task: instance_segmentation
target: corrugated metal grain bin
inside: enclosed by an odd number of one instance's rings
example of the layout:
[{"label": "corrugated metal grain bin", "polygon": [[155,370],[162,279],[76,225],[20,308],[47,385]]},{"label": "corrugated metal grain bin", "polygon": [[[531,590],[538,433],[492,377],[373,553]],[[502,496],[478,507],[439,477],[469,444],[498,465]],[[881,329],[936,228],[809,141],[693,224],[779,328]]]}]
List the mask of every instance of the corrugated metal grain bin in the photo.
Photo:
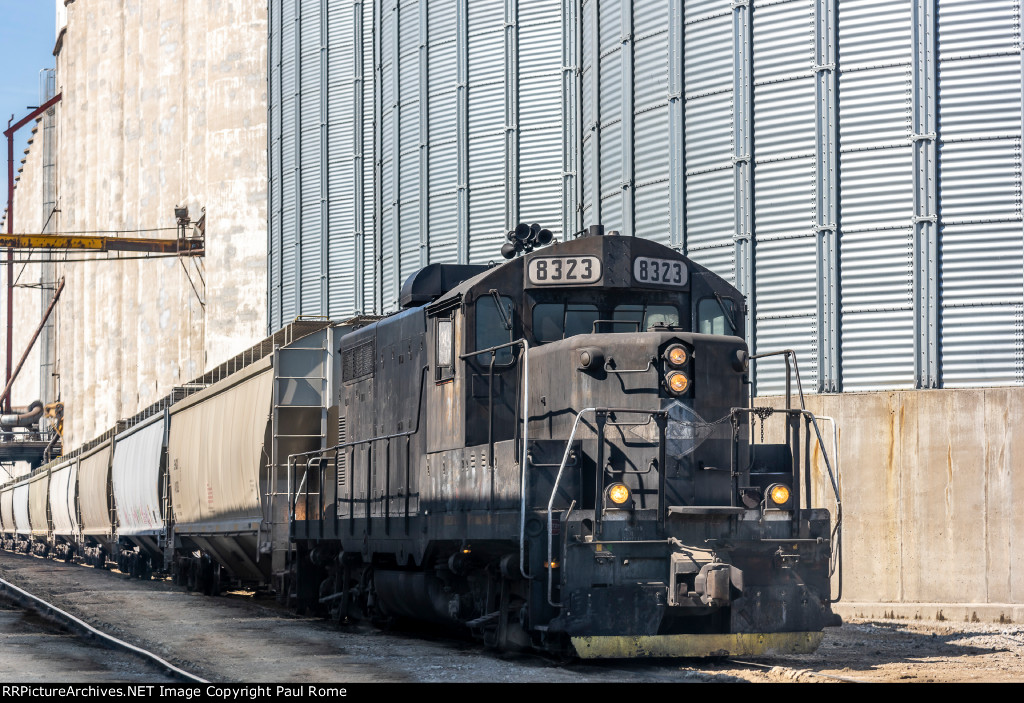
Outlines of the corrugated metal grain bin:
[{"label": "corrugated metal grain bin", "polygon": [[395,310],[400,287],[406,277],[431,262],[480,263],[497,259],[505,232],[520,220],[537,221],[557,233],[577,227],[577,216],[563,197],[563,181],[571,183],[574,173],[563,164],[562,144],[579,125],[563,120],[561,100],[568,69],[563,61],[561,0],[514,0],[503,3],[460,0],[396,0],[387,3],[356,0],[271,0],[269,7],[269,156],[268,329],[276,329],[300,314],[342,317]]},{"label": "corrugated metal grain bin", "polygon": [[45,470],[33,476],[29,484],[30,519],[32,535],[38,537],[46,537],[49,532],[49,523],[47,506],[50,472]]},{"label": "corrugated metal grain bin", "polygon": [[88,451],[82,453],[79,460],[78,479],[78,490],[81,519],[81,531],[83,535],[95,537],[105,537],[111,535],[113,531],[111,520],[110,501],[110,474],[111,440],[107,439]]},{"label": "corrugated metal grain bin", "polygon": [[14,532],[19,535],[27,536],[31,535],[31,525],[29,517],[29,486],[27,480],[13,486],[13,508],[15,528]]},{"label": "corrugated metal grain bin", "polygon": [[73,537],[79,533],[79,527],[76,507],[78,464],[77,458],[70,461],[56,466],[51,471],[49,490],[49,505],[54,536]]},{"label": "corrugated metal grain bin", "polygon": [[[824,391],[1010,385],[1024,385],[1024,246],[1022,208],[1022,46],[1019,3],[1002,0],[757,0],[732,3],[721,0],[509,0],[503,3],[412,0],[270,1],[269,144],[269,326],[274,329],[296,315],[391,311],[402,279],[426,262],[484,262],[496,258],[502,232],[519,219],[535,220],[562,234],[593,223],[670,244],[736,284],[747,297],[751,315],[746,338],[754,351],[795,349],[806,389]],[[756,393],[782,392],[785,366],[767,361],[754,364]]]},{"label": "corrugated metal grain bin", "polygon": [[[676,247],[733,282],[747,295],[752,314],[747,340],[757,352],[790,347],[798,352],[805,388],[824,391],[1024,384],[1024,238],[1022,234],[1022,75],[1020,3],[997,0],[912,0],[880,3],[876,0],[630,1],[577,0],[564,5],[581,20],[568,24],[564,40],[581,68],[562,109],[581,104],[578,196],[585,225],[600,220],[606,227],[653,238]],[[757,393],[781,392],[784,366],[761,361],[755,372]]]},{"label": "corrugated metal grain bin", "polygon": [[161,502],[161,473],[165,442],[166,415],[161,413],[151,419],[115,436],[112,472],[112,477],[118,522],[118,532],[120,536],[129,536],[161,533],[164,529],[163,512]]}]

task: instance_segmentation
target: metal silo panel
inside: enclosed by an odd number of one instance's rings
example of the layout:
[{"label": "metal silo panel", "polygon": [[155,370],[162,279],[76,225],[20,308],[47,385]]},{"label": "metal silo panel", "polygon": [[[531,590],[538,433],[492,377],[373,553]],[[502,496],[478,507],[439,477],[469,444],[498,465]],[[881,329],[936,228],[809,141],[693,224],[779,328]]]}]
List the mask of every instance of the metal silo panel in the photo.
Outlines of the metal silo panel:
[{"label": "metal silo panel", "polygon": [[842,151],[841,156],[841,208],[844,231],[870,229],[884,229],[909,225],[913,212],[912,181],[910,177],[911,161],[911,150],[910,145],[861,151]]},{"label": "metal silo panel", "polygon": [[913,311],[908,292],[908,303],[905,309],[883,309],[859,311],[844,311],[840,333],[842,350],[842,374],[844,391],[866,391],[896,389],[910,389],[914,387],[914,358]]},{"label": "metal silo panel", "polygon": [[623,28],[622,5],[618,2],[598,2],[597,7],[596,48],[599,54],[594,60],[598,63],[599,155],[600,162],[597,176],[601,202],[601,220],[607,229],[623,230],[623,139],[623,114],[625,110],[631,111],[632,94],[628,95],[629,103],[622,104],[627,98],[623,94]]},{"label": "metal silo panel", "polygon": [[320,0],[302,0],[300,24],[300,67],[299,71],[300,95],[300,214],[298,274],[301,278],[297,313],[316,315],[325,313],[325,303],[322,299],[323,244],[325,236],[322,205],[325,194],[322,187],[322,171],[327,165],[322,162],[322,125],[327,117],[322,112],[323,80]]},{"label": "metal silo panel", "polygon": [[1021,130],[1021,61],[1019,51],[1011,55],[951,59],[940,62],[939,73],[939,121],[940,135],[943,140],[963,138],[1012,138],[1019,135]]},{"label": "metal silo panel", "polygon": [[683,70],[685,143],[685,187],[687,252],[694,259],[730,281],[735,282],[734,225],[734,196],[732,164],[733,116],[732,110],[734,61],[732,42],[732,11],[728,4],[716,2],[686,2],[684,6]]},{"label": "metal silo panel", "polygon": [[278,329],[281,325],[280,279],[282,274],[281,251],[282,217],[281,183],[282,179],[281,147],[282,129],[282,94],[281,87],[282,35],[281,18],[282,0],[271,0],[268,15],[268,166],[269,173],[268,192],[268,326],[270,330]]},{"label": "metal silo panel", "polygon": [[636,236],[652,239],[666,246],[672,246],[669,200],[670,181],[666,179],[646,183],[638,182],[635,190],[634,199]]},{"label": "metal silo panel", "polygon": [[634,187],[632,199],[634,231],[637,235],[651,238],[666,245],[673,244],[671,224],[670,162],[665,149],[671,140],[669,112],[669,60],[668,3],[635,5],[633,16],[636,39],[633,50],[633,169]]},{"label": "metal silo panel", "polygon": [[[941,243],[943,305],[949,307],[974,307],[986,305],[1015,305],[1021,303],[1021,262],[1024,249],[1019,222],[1012,222],[976,224],[968,223],[943,225]],[[1001,331],[993,327],[993,335]]]},{"label": "metal silo panel", "polygon": [[1021,307],[1018,294],[1018,302],[999,305],[957,306],[943,305],[940,315],[942,330],[941,352],[942,364],[942,381],[944,387],[962,387],[1020,385],[1021,381],[1018,375],[1020,347],[1019,330]]},{"label": "metal silo panel", "polygon": [[[508,223],[513,224],[520,220],[540,223],[558,237],[562,231],[562,189],[563,126],[562,117],[562,16],[560,3],[549,0],[517,0],[518,28],[517,74],[518,84],[516,95],[518,129],[517,202],[509,202]],[[576,125],[576,134],[582,133],[582,126]]]},{"label": "metal silo panel", "polygon": [[711,247],[732,246],[733,200],[731,170],[724,168],[712,171],[687,172],[687,230],[688,250],[697,259],[696,251]]},{"label": "metal silo panel", "polygon": [[400,50],[398,54],[398,96],[401,106],[398,137],[400,147],[398,176],[399,228],[399,261],[398,281],[399,288],[408,275],[421,267],[420,229],[419,222],[421,216],[420,205],[420,34],[421,9],[419,0],[404,0],[400,5],[399,23]]},{"label": "metal silo panel", "polygon": [[504,3],[469,3],[467,21],[468,98],[465,154],[467,160],[468,186],[467,201],[468,219],[465,225],[468,237],[467,260],[472,263],[482,263],[497,258],[505,233],[505,178],[506,172],[505,143],[505,64]]},{"label": "metal silo panel", "polygon": [[943,386],[1014,385],[1021,383],[1019,373],[1020,329],[1017,320],[1022,308],[1021,262],[1024,256],[1021,234],[1021,222],[1017,221],[1003,222],[946,224],[942,227],[941,244],[941,362]]},{"label": "metal silo panel", "polygon": [[375,134],[377,95],[376,79],[374,68],[374,32],[375,26],[374,3],[365,0],[356,8],[360,15],[359,25],[362,36],[359,53],[361,59],[362,91],[360,118],[362,137],[362,149],[360,161],[362,178],[357,206],[361,202],[362,206],[357,231],[357,284],[361,288],[358,292],[357,308],[360,313],[373,313],[380,312],[377,290],[379,275],[375,231],[377,220],[376,206],[381,200],[375,176]]},{"label": "metal silo panel", "polygon": [[937,39],[940,60],[970,55],[1002,53],[1020,53],[1020,3],[1004,0],[938,0],[938,22],[940,30]]},{"label": "metal silo panel", "polygon": [[735,286],[735,255],[733,243],[727,245],[705,248],[694,250],[690,250],[688,255],[696,262],[706,267],[731,284]]},{"label": "metal silo panel", "polygon": [[505,218],[504,213],[505,197],[504,182],[488,187],[477,187],[470,190],[469,204],[471,216],[469,223],[469,236],[470,254],[469,263],[479,264],[501,260],[500,249],[505,240]]},{"label": "metal silo panel", "polygon": [[732,15],[728,3],[705,3],[714,10],[707,14],[701,13],[702,6],[685,3],[685,45],[684,82],[687,98],[731,89],[733,70],[733,57],[731,44],[728,40],[731,35]]},{"label": "metal silo panel", "polygon": [[458,174],[456,134],[456,93],[457,71],[456,48],[456,4],[454,0],[428,4],[428,95],[427,116],[429,127],[429,185],[428,189],[429,235],[429,258],[431,262],[455,263],[458,259],[458,207],[457,198]]},{"label": "metal silo panel", "polygon": [[355,293],[355,219],[356,213],[355,190],[355,111],[359,103],[354,97],[355,88],[353,2],[330,2],[327,15],[328,53],[328,223],[328,261],[326,267],[329,279],[327,314],[336,319],[350,316],[356,312]]},{"label": "metal silo panel", "polygon": [[281,97],[281,198],[280,276],[278,282],[279,288],[281,323],[285,324],[297,315],[296,287],[299,206],[296,174],[298,166],[296,148],[298,143],[297,118],[297,28],[293,2],[282,2]]},{"label": "metal silo panel", "polygon": [[[813,212],[814,162],[812,155],[798,158],[759,163],[755,172],[755,190],[757,197],[755,204],[755,227],[758,243],[763,239],[798,236],[811,236],[813,232],[813,222],[808,215]],[[808,295],[813,299],[814,293],[813,287]]]},{"label": "metal silo panel", "polygon": [[[537,179],[535,180],[523,180],[520,184],[519,195],[522,219],[530,223],[537,223],[549,229],[554,233],[559,224],[561,217],[560,203],[561,187],[556,181],[547,179]],[[559,162],[552,158],[551,163],[557,166]]]},{"label": "metal silo panel", "polygon": [[[815,321],[816,313],[816,254],[814,237],[809,232],[804,236],[794,236],[778,239],[763,239],[760,232],[756,246],[755,289],[757,293],[755,354],[789,348],[797,352],[805,391],[813,391],[817,386]],[[774,361],[759,362],[756,371],[756,393],[760,395],[781,393],[785,386],[785,365]],[[764,169],[755,172],[760,193],[760,180],[785,176]],[[771,200],[771,196],[759,195],[765,201]]]},{"label": "metal silo panel", "polygon": [[909,98],[910,82],[906,66],[886,66],[875,69],[860,71],[842,71],[839,77],[841,143],[843,151],[874,147],[887,144],[906,143],[910,127],[910,113]]},{"label": "metal silo panel", "polygon": [[441,192],[432,192],[429,213],[429,229],[430,235],[429,244],[430,262],[453,263],[457,261],[457,207],[454,188],[447,193]]},{"label": "metal silo panel", "polygon": [[813,30],[814,7],[811,0],[791,0],[780,2],[773,0],[756,0],[754,4],[754,49],[755,75],[758,82],[781,80],[805,75],[813,66],[813,42],[807,40]]},{"label": "metal silo panel", "polygon": [[399,199],[397,171],[401,168],[401,162],[398,121],[402,118],[398,80],[399,25],[401,8],[396,0],[387,0],[378,4],[381,14],[376,23],[380,44],[378,109],[381,116],[378,151],[380,162],[380,190],[378,194],[380,211],[379,240],[381,247],[380,274],[383,298],[382,311],[394,310],[399,290],[398,274],[400,243],[398,208]]},{"label": "metal silo panel", "polygon": [[[687,136],[685,153],[687,173],[698,173],[711,170],[731,168],[731,145],[732,141],[731,120],[732,95],[730,90],[686,99],[685,119],[687,126]],[[687,198],[688,206],[700,204]]]},{"label": "metal silo panel", "polygon": [[[1015,222],[1020,225],[1021,207],[1019,196],[1021,189],[1021,164],[1018,139],[945,142],[940,145],[942,218],[943,223],[975,223],[974,228],[982,238],[989,222]],[[1002,252],[988,250],[983,253],[986,258],[1002,256]]]},{"label": "metal silo panel", "polygon": [[[755,86],[754,95],[755,112],[754,125],[755,154],[758,163],[769,160],[813,157],[815,150],[814,112],[815,88],[813,76],[807,75],[792,79]],[[813,202],[809,198],[805,205]]]},{"label": "metal silo panel", "polygon": [[842,230],[841,311],[842,390],[874,390],[890,388],[912,388],[914,384],[914,356],[913,305],[911,297],[912,257],[912,234],[908,224],[905,228],[888,230]]},{"label": "metal silo panel", "polygon": [[839,63],[839,133],[841,297],[840,312],[841,386],[843,390],[871,390],[914,386],[915,334],[913,297],[913,235],[911,221],[914,199],[912,148],[909,139],[911,127],[911,3],[848,0],[838,7]]},{"label": "metal silo panel", "polygon": [[944,1],[939,5],[937,41],[939,59],[938,77],[940,236],[939,276],[941,309],[939,314],[941,378],[944,387],[1024,384],[1022,361],[1024,306],[1021,278],[1022,245],[1021,230],[1021,97],[1020,10],[1017,3]]},{"label": "metal silo panel", "polygon": [[845,72],[857,69],[879,67],[895,64],[910,64],[911,49],[912,4],[910,0],[844,0],[838,5],[839,15],[839,45],[841,70]]}]

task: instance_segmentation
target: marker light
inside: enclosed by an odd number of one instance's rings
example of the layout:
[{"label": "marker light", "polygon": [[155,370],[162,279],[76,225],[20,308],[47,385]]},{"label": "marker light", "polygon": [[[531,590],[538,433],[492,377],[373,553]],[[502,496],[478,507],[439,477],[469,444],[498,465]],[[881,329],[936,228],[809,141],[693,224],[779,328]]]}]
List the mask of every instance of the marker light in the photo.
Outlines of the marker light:
[{"label": "marker light", "polygon": [[630,496],[628,488],[622,484],[615,484],[608,489],[608,496],[611,501],[617,505],[622,505],[628,501]]},{"label": "marker light", "polygon": [[776,484],[771,487],[769,495],[773,503],[780,506],[784,505],[790,501],[790,491],[787,486],[780,484]]},{"label": "marker light", "polygon": [[665,356],[669,364],[675,367],[681,367],[686,363],[688,356],[685,348],[679,345],[673,345],[667,349]]},{"label": "marker light", "polygon": [[666,375],[666,385],[671,392],[675,394],[682,394],[688,388],[689,382],[687,377],[682,373],[678,371],[672,371]]}]

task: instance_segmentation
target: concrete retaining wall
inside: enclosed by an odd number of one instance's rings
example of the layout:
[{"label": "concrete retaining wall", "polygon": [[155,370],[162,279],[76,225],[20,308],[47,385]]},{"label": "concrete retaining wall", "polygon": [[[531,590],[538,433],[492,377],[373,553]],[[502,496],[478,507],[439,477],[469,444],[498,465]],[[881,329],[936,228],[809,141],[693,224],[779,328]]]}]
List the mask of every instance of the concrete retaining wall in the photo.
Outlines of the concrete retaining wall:
[{"label": "concrete retaining wall", "polygon": [[[816,414],[835,417],[840,429],[840,463],[843,506],[843,593],[839,613],[932,618],[941,613],[947,618],[1021,621],[1024,610],[1024,418],[1024,387],[863,393],[807,396],[807,407]],[[816,501],[834,508],[820,455],[815,456]],[[779,406],[781,398],[764,398],[756,404]]]}]

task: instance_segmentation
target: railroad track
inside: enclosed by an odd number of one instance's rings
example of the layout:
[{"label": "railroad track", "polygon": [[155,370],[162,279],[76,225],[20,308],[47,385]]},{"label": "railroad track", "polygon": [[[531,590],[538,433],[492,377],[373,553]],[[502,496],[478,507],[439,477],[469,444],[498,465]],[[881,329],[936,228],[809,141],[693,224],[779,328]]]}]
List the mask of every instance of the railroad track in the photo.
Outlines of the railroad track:
[{"label": "railroad track", "polygon": [[63,627],[83,638],[100,642],[107,647],[127,653],[161,669],[170,677],[183,682],[194,683],[208,683],[207,681],[170,663],[156,654],[104,632],[75,616],[39,597],[3,579],[0,579],[0,597],[25,610],[34,611],[42,617]]}]

